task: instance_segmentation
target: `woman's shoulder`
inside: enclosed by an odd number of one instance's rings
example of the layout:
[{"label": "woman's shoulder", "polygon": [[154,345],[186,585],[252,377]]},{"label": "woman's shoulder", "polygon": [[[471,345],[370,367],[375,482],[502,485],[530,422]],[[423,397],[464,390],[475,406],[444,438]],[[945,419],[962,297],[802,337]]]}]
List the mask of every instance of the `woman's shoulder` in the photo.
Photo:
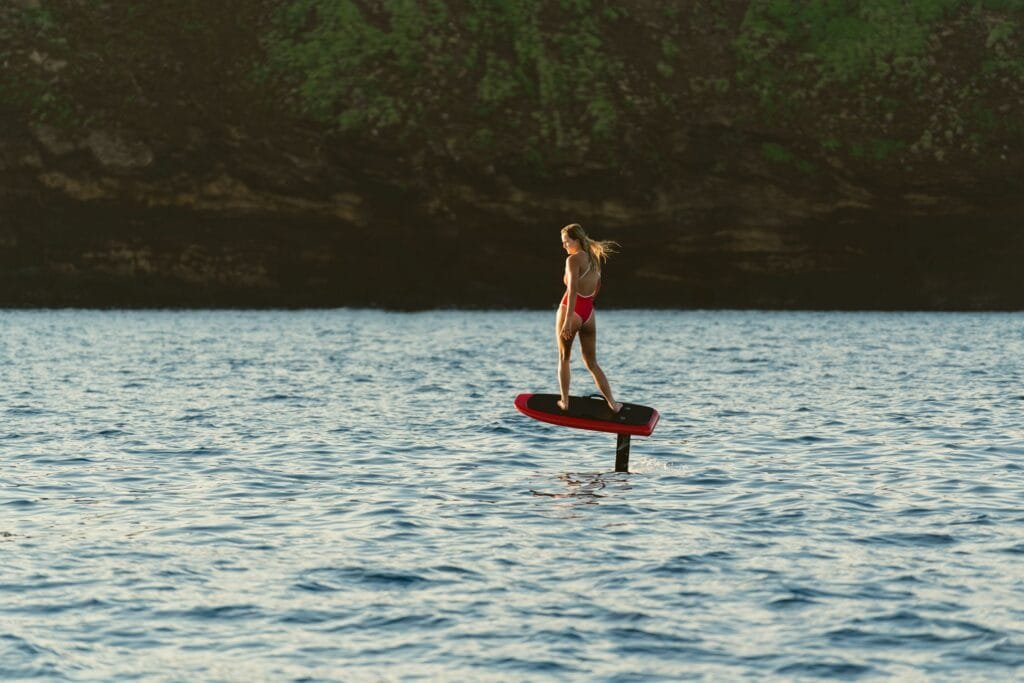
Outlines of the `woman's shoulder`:
[{"label": "woman's shoulder", "polygon": [[568,255],[566,259],[566,263],[579,267],[587,261],[587,256],[582,252],[576,252],[576,253]]}]

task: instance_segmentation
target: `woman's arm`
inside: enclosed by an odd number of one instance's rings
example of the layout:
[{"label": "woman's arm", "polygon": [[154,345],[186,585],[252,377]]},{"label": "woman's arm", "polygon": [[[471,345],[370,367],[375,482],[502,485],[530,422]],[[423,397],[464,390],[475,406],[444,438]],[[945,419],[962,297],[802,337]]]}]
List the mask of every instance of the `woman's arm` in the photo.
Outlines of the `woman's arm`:
[{"label": "woman's arm", "polygon": [[578,292],[578,278],[580,271],[580,259],[576,258],[577,254],[573,254],[566,258],[565,274],[567,282],[566,301],[567,311],[562,325],[561,336],[568,340],[572,335],[572,316],[575,310],[576,299]]}]

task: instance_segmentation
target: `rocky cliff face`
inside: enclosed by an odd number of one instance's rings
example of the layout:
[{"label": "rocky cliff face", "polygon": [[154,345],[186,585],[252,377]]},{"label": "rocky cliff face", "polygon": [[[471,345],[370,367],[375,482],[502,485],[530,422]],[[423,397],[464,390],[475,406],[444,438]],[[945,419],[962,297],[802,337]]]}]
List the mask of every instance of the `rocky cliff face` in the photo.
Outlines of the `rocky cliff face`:
[{"label": "rocky cliff face", "polygon": [[[316,2],[154,3],[135,9],[108,4],[20,0],[1,9],[0,154],[0,306],[240,306],[551,307],[561,294],[558,227],[573,220],[623,247],[607,267],[603,306],[988,309],[1024,307],[1024,232],[1021,75],[1004,66],[970,71],[998,46],[1008,61],[1020,44],[1013,34],[975,35],[979,25],[999,26],[1011,10],[987,10],[978,17],[953,12],[930,19],[922,60],[959,37],[955,64],[935,67],[922,89],[896,106],[877,92],[911,80],[826,81],[816,91],[800,78],[787,85],[776,80],[799,56],[799,32],[787,48],[761,3],[692,2],[671,22],[641,10],[609,17],[624,34],[614,76],[635,102],[610,130],[561,128],[556,137],[521,141],[469,101],[394,124],[396,128],[335,126],[335,119],[302,104],[302,78],[274,69],[275,13],[305,4],[304,21],[316,23]],[[763,93],[789,93],[800,108],[766,105]],[[775,71],[751,73],[748,41]],[[671,44],[683,46],[648,70],[645,44],[662,60]],[[356,81],[394,76],[385,61]],[[449,2],[448,24],[461,26],[466,9]],[[482,121],[493,135],[485,145],[470,124]],[[659,106],[659,89],[687,97]],[[293,27],[288,49],[301,45],[302,31]]]}]

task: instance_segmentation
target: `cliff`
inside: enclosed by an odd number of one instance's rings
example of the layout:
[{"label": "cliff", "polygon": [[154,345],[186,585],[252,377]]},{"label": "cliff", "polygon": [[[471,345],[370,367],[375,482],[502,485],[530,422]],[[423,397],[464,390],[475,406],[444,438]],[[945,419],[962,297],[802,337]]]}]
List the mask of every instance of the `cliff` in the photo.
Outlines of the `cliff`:
[{"label": "cliff", "polygon": [[847,4],[775,0],[648,3],[433,0],[163,1],[143,3],[8,0],[0,15],[0,306],[232,306],[551,307],[560,294],[559,226],[574,221],[623,248],[607,267],[603,307],[704,307],[1016,309],[1024,307],[1021,275],[1024,157],[1024,1],[884,0]]}]

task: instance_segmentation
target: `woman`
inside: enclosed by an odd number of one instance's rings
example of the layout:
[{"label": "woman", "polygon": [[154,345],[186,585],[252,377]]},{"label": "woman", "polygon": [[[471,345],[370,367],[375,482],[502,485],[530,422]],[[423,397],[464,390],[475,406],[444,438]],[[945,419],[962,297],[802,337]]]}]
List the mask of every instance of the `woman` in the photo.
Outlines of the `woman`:
[{"label": "woman", "polygon": [[562,246],[568,254],[563,281],[567,287],[556,317],[556,333],[559,352],[558,373],[560,392],[559,408],[567,411],[569,403],[570,363],[573,338],[578,334],[584,362],[612,412],[617,413],[623,405],[614,400],[607,378],[596,361],[596,324],[593,301],[600,287],[601,265],[616,244],[610,241],[591,240],[579,224],[573,223],[561,229]]}]

